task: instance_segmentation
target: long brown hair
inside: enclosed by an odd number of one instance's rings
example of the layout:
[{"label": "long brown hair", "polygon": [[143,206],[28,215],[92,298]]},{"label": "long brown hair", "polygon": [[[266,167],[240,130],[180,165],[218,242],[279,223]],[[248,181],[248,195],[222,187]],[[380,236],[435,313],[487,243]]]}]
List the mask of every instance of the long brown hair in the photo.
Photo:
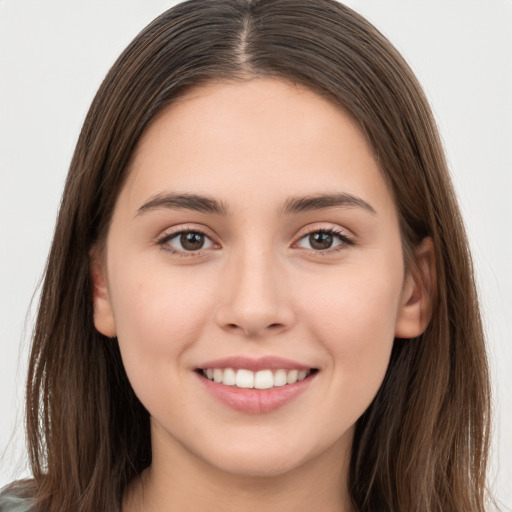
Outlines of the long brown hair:
[{"label": "long brown hair", "polygon": [[435,124],[425,97],[411,70],[390,43],[365,19],[333,0],[191,0],[168,10],[141,32],[116,61],[99,89],[86,118],[69,171],[43,285],[30,360],[26,403],[29,452],[33,471],[37,510],[43,512],[118,510],[126,484],[152,462],[148,414],[134,394],[125,374],[116,340],[104,337],[94,329],[89,254],[92,246],[105,239],[116,200],[126,177],[128,164],[139,139],[156,114],[192,86],[212,80],[241,80],[256,76],[271,76],[305,85],[348,111],[364,131],[393,193],[399,213],[405,259],[411,263],[413,249],[426,236],[433,238],[437,284],[431,323],[420,338],[395,340],[388,371],[376,398],[357,423],[350,468],[348,487],[354,508],[359,511],[483,512],[489,429],[489,388],[486,355],[468,245]]}]

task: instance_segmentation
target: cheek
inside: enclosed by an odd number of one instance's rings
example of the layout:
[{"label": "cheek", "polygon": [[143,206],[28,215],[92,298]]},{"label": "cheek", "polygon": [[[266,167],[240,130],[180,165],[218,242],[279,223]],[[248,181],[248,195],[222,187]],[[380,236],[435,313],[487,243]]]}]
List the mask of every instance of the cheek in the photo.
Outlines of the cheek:
[{"label": "cheek", "polygon": [[206,283],[192,272],[169,267],[164,264],[157,265],[134,259],[112,266],[113,271],[111,281],[117,284],[111,292],[118,338],[124,362],[128,373],[136,373],[142,376],[157,375],[159,366],[165,372],[177,368],[178,358],[197,338],[207,320],[213,300],[210,293],[205,293]]},{"label": "cheek", "polygon": [[330,362],[329,371],[333,373],[331,383],[342,390],[345,403],[351,401],[353,406],[360,409],[355,414],[362,414],[373,398],[381,384],[385,374],[394,340],[395,325],[400,297],[401,281],[399,273],[397,279],[383,278],[386,274],[375,272],[358,273],[355,268],[349,275],[344,275],[339,280],[333,279],[328,287],[317,288],[315,294],[310,294],[305,310],[310,321],[308,327],[312,335],[319,340]]}]

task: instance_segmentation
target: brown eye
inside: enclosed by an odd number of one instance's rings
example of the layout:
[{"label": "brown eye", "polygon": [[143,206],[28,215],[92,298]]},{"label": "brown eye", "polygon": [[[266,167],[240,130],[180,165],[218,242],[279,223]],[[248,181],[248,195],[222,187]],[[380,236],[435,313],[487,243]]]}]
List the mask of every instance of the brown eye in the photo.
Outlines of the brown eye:
[{"label": "brown eye", "polygon": [[203,233],[196,231],[182,231],[167,237],[159,243],[165,246],[169,246],[169,249],[175,252],[194,252],[213,247],[213,243],[211,239]]},{"label": "brown eye", "polygon": [[205,239],[204,235],[200,233],[190,232],[188,233],[182,233],[180,236],[180,242],[184,250],[191,251],[202,249],[204,245]]},{"label": "brown eye", "polygon": [[308,236],[308,240],[311,248],[318,250],[323,250],[331,248],[334,238],[332,234],[328,233],[320,232],[316,232],[318,233],[313,233]]},{"label": "brown eye", "polygon": [[325,251],[339,247],[340,249],[344,246],[353,244],[352,240],[344,234],[334,230],[319,230],[310,233],[304,236],[298,241],[297,245],[302,248],[317,251]]}]

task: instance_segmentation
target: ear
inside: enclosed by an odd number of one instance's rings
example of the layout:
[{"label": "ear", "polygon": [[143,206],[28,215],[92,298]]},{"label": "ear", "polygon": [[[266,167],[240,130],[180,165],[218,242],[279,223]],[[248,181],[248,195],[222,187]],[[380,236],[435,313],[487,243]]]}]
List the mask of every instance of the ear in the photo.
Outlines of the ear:
[{"label": "ear", "polygon": [[395,329],[395,337],[400,338],[413,338],[422,334],[427,327],[432,317],[433,299],[435,292],[436,280],[434,247],[431,237],[426,237],[414,251],[414,261],[406,277],[402,293],[401,303],[397,318]]},{"label": "ear", "polygon": [[100,252],[97,248],[93,248],[90,252],[90,269],[93,286],[94,325],[100,333],[108,337],[115,337],[117,333],[113,311],[107,285],[106,272],[106,266],[104,257],[100,256]]}]

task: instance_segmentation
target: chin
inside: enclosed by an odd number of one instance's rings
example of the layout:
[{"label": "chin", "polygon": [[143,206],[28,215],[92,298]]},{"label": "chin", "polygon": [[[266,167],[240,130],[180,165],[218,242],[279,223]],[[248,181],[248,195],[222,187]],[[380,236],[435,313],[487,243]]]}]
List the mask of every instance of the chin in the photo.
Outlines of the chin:
[{"label": "chin", "polygon": [[215,453],[202,452],[202,458],[210,465],[225,473],[246,478],[269,478],[282,476],[311,467],[315,460],[322,463],[321,459],[328,459],[335,451],[339,456],[341,451],[345,452],[343,439],[338,438],[333,442],[329,442],[329,436],[325,436],[315,442],[310,435],[295,437],[290,435],[282,438],[265,439],[260,436],[259,442],[250,442],[245,438],[237,442],[233,441],[227,445],[218,445]]},{"label": "chin", "polygon": [[258,454],[241,456],[229,457],[224,458],[221,463],[213,464],[221,471],[236,476],[244,478],[273,478],[285,475],[301,467],[305,462],[304,460],[293,458],[288,454],[270,454],[261,452]]}]

